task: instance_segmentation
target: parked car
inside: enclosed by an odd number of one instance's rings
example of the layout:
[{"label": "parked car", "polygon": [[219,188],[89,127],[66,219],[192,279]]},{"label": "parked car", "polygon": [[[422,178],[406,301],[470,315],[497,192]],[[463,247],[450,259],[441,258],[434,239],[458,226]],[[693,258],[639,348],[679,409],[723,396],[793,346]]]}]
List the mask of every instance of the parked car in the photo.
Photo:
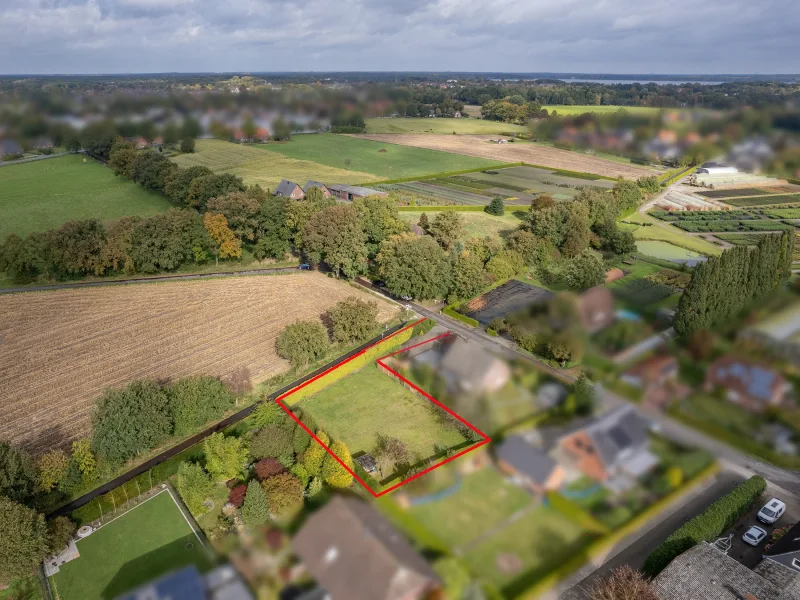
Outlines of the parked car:
[{"label": "parked car", "polygon": [[764,539],[767,535],[767,532],[763,529],[757,526],[752,526],[743,534],[743,541],[752,546],[758,546]]},{"label": "parked car", "polygon": [[373,283],[374,286],[380,288],[384,288],[386,287],[386,283],[384,281],[380,280],[375,280]]},{"label": "parked car", "polygon": [[763,523],[770,525],[776,523],[780,517],[784,514],[786,507],[785,503],[775,498],[773,498],[758,512],[757,517]]},{"label": "parked car", "polygon": [[298,265],[298,269],[303,270],[310,270],[310,264],[306,263],[305,263]]},{"label": "parked car", "polygon": [[413,297],[411,296],[405,295],[400,298],[404,301],[408,302],[413,301]]}]

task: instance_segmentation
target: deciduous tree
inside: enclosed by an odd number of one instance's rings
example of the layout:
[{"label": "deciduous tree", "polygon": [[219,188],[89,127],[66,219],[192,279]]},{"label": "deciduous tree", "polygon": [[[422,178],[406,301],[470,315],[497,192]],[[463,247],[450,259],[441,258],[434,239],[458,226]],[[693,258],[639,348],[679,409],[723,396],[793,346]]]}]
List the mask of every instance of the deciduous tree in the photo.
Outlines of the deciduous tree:
[{"label": "deciduous tree", "polygon": [[290,473],[285,472],[267,478],[261,483],[267,498],[267,503],[271,513],[277,515],[285,515],[302,504],[304,487],[301,481],[296,477]]},{"label": "deciduous tree", "polygon": [[174,426],[173,431],[175,435],[182,436],[193,432],[209,421],[220,417],[228,410],[234,407],[234,396],[223,382],[217,378],[208,376],[194,376],[177,380],[167,387],[170,409]]},{"label": "deciduous tree", "polygon": [[373,301],[365,301],[352,296],[340,301],[330,308],[327,314],[331,324],[331,332],[333,340],[340,343],[352,343],[365,341],[374,333],[378,325],[377,319],[378,311],[377,303]]},{"label": "deciduous tree", "polygon": [[605,279],[605,268],[601,257],[598,253],[591,250],[585,249],[578,255],[569,261],[564,271],[564,278],[567,285],[570,289],[581,290],[589,288],[603,283]]},{"label": "deciduous tree", "polygon": [[249,452],[242,439],[231,436],[226,437],[221,433],[214,433],[203,442],[206,468],[213,477],[224,480],[235,478],[243,473],[247,463]]},{"label": "deciduous tree", "polygon": [[63,450],[57,449],[49,452],[41,456],[38,462],[38,476],[39,486],[44,490],[48,492],[59,485],[66,475],[69,467],[69,459]]},{"label": "deciduous tree", "polygon": [[337,205],[325,209],[312,215],[303,227],[302,238],[302,249],[312,264],[326,263],[336,274],[351,279],[365,272],[367,264],[367,249],[365,245],[366,238],[357,212],[353,206]]},{"label": "deciduous tree", "polygon": [[211,174],[194,178],[189,185],[187,199],[187,204],[200,210],[204,210],[208,201],[212,198],[224,196],[232,192],[241,191],[245,191],[246,188],[241,179],[231,174]]},{"label": "deciduous tree", "polygon": [[207,230],[212,241],[212,250],[214,253],[217,266],[220,256],[224,259],[229,258],[240,258],[242,254],[241,242],[232,232],[224,215],[217,213],[206,212],[204,215],[204,227]]},{"label": "deciduous tree", "polygon": [[0,496],[5,496],[15,501],[24,502],[30,498],[34,490],[37,474],[34,463],[26,451],[7,442],[0,442]]},{"label": "deciduous tree", "polygon": [[433,239],[427,236],[420,237],[410,233],[391,237],[383,242],[376,260],[381,278],[386,282],[388,290],[398,296],[409,296],[418,299],[444,298],[450,286],[450,263],[448,255],[441,249]]},{"label": "deciduous tree", "polygon": [[377,254],[381,242],[391,236],[408,231],[408,225],[398,218],[397,204],[392,198],[377,196],[370,196],[365,198],[359,198],[353,201],[353,206],[358,214],[364,234],[369,257],[373,257]]},{"label": "deciduous tree", "polygon": [[91,447],[91,440],[88,438],[83,438],[72,443],[72,460],[77,464],[78,468],[84,479],[88,480],[95,474],[96,466],[96,460]]},{"label": "deciduous tree", "polygon": [[466,299],[471,298],[479,293],[487,283],[487,275],[483,268],[483,264],[480,258],[467,250],[456,255],[452,261],[452,272],[451,284],[447,299],[450,304],[460,299]]},{"label": "deciduous tree", "polygon": [[430,225],[428,231],[435,241],[447,250],[462,236],[464,229],[464,225],[463,218],[455,211],[444,211],[437,214],[433,221]]},{"label": "deciduous tree", "polygon": [[189,509],[195,516],[206,512],[204,505],[205,500],[211,495],[214,485],[208,473],[197,463],[186,461],[179,465],[176,481],[176,488],[184,502]]},{"label": "deciduous tree", "polygon": [[64,549],[72,538],[76,530],[76,525],[68,516],[60,516],[50,520],[47,524],[47,533],[48,553],[53,554],[58,554]]},{"label": "deciduous tree", "polygon": [[0,585],[8,585],[14,578],[30,575],[38,565],[45,557],[48,551],[47,534],[47,527],[43,515],[25,506],[6,497],[0,496]]},{"label": "deciduous tree", "polygon": [[[327,454],[326,450],[318,443],[314,441],[305,452],[303,464],[308,472],[313,478],[319,475],[325,458]],[[326,447],[331,443],[325,431],[317,430],[316,436]]]},{"label": "deciduous tree", "polygon": [[290,361],[293,367],[304,366],[324,356],[330,347],[328,334],[323,325],[317,321],[298,321],[292,324],[287,325],[278,337],[276,344],[276,349],[279,356]]}]

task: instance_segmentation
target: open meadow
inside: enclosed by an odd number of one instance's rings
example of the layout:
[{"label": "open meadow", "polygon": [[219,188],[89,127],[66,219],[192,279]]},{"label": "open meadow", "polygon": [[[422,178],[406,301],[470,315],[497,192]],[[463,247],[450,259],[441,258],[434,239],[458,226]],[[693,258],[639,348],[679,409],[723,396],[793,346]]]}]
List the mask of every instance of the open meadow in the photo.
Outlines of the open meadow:
[{"label": "open meadow", "polygon": [[[88,434],[94,404],[105,388],[121,386],[134,379],[150,378],[167,380],[197,374],[225,376],[246,367],[254,384],[288,370],[290,364],[276,355],[275,341],[284,326],[297,320],[315,319],[337,302],[349,296],[369,297],[366,293],[314,271],[275,276],[255,276],[214,280],[159,283],[12,294],[0,297],[0,387],[4,391],[0,403],[0,438],[33,450],[61,445]],[[391,304],[379,301],[379,321],[388,321],[396,311]]]},{"label": "open meadow", "polygon": [[655,115],[662,109],[654,107],[607,105],[545,105],[541,108],[548,110],[549,113],[556,112],[560,115],[578,115],[587,113],[602,114],[614,113],[622,109],[632,114],[639,115]]},{"label": "open meadow", "polygon": [[[261,144],[258,147],[295,159],[317,163],[331,167],[366,173],[385,179],[396,179],[471,169],[477,170],[495,166],[497,163],[485,159],[449,153],[383,143],[334,134],[306,134],[295,136],[288,142]],[[334,181],[321,180],[327,183],[334,183]],[[297,181],[302,185],[305,181]]]},{"label": "open meadow", "polygon": [[660,174],[655,169],[612,161],[574,151],[563,150],[535,144],[515,143],[498,144],[493,142],[494,137],[477,135],[393,134],[360,134],[355,137],[407,146],[436,150],[486,158],[496,163],[503,162],[523,162],[533,165],[543,166],[583,173],[589,173],[614,178],[621,177],[633,179],[643,176]]},{"label": "open meadow", "polygon": [[54,589],[61,600],[104,600],[117,597],[146,582],[177,569],[192,565],[203,573],[211,567],[211,559],[167,490],[149,499],[77,543],[79,557],[61,566],[52,579]]},{"label": "open meadow", "polygon": [[307,160],[300,160],[260,147],[239,144],[213,139],[199,139],[196,144],[196,153],[182,154],[171,157],[174,162],[184,168],[197,165],[206,166],[216,173],[229,173],[241,177],[246,184],[259,184],[264,188],[274,189],[282,179],[289,179],[303,185],[309,178],[327,183],[364,184],[386,178],[368,173],[331,166]]},{"label": "open meadow", "polygon": [[366,118],[367,133],[373,133],[377,134],[386,133],[452,134],[480,134],[511,135],[517,133],[529,133],[527,126],[472,118],[413,118],[400,117],[396,118]]},{"label": "open meadow", "polygon": [[27,163],[0,167],[0,241],[12,232],[22,236],[32,232],[43,231],[56,227],[69,220],[95,218],[102,220],[113,220],[125,216],[138,215],[149,216],[169,209],[172,205],[167,199],[136,184],[118,177],[111,170],[95,160],[78,155],[71,155]]}]

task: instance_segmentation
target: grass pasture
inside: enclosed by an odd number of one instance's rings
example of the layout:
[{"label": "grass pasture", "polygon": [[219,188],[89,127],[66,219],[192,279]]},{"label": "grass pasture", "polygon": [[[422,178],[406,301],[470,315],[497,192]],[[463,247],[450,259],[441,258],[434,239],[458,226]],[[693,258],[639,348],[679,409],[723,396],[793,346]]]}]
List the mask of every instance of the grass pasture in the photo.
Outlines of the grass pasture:
[{"label": "grass pasture", "polygon": [[133,215],[149,216],[169,209],[173,205],[161,195],[148,191],[134,183],[115,176],[111,170],[98,162],[80,155],[70,155],[0,168],[0,240],[4,240],[9,233],[16,233],[20,236],[57,227],[69,220],[95,218],[106,221]]},{"label": "grass pasture", "polygon": [[512,135],[518,133],[529,133],[526,126],[472,118],[413,118],[400,117],[396,118],[366,118],[367,133],[384,134],[401,134],[405,133],[424,134],[485,134]]},{"label": "grass pasture", "polygon": [[398,179],[429,175],[437,173],[486,168],[495,164],[488,160],[461,155],[370,141],[342,135],[330,134],[306,134],[294,136],[290,142],[262,144],[257,146],[296,160],[309,161],[335,168],[366,173],[385,179]]},{"label": "grass pasture", "polygon": [[653,107],[630,106],[610,105],[545,105],[541,107],[551,113],[555,110],[559,115],[570,116],[578,115],[587,113],[602,114],[607,114],[614,113],[622,109],[632,114],[639,115],[656,115],[662,109]]},{"label": "grass pasture", "polygon": [[271,150],[271,146],[260,147],[244,145],[213,139],[202,139],[197,141],[195,154],[181,154],[171,157],[174,162],[184,168],[197,165],[206,166],[216,173],[230,173],[241,177],[246,184],[258,184],[265,188],[274,189],[283,178],[288,179],[304,185],[308,178],[330,183],[356,184],[373,182],[382,179],[370,173],[337,167],[306,160],[299,160]]},{"label": "grass pasture", "polygon": [[676,228],[661,222],[648,215],[637,214],[629,218],[629,223],[619,223],[620,228],[632,232],[637,242],[644,241],[662,241],[709,256],[722,254],[721,248],[699,237],[690,235]]},{"label": "grass pasture", "polygon": [[211,568],[211,559],[168,491],[162,492],[76,543],[81,557],[62,565],[52,580],[58,597],[64,600],[111,600],[143,583],[179,568],[194,565],[202,572]]},{"label": "grass pasture", "polygon": [[338,439],[345,443],[353,454],[372,453],[376,444],[376,434],[381,433],[404,441],[411,452],[423,460],[436,454],[435,445],[450,447],[459,446],[466,441],[456,429],[445,427],[437,420],[432,409],[435,405],[428,400],[411,391],[378,369],[377,365],[372,363],[298,403],[299,408],[314,419],[318,427],[325,431],[331,439]]},{"label": "grass pasture", "polygon": [[[275,340],[285,325],[300,319],[316,319],[335,303],[349,296],[369,297],[364,292],[316,272],[293,273],[284,275],[239,277],[181,282],[168,282],[16,294],[0,296],[0,371],[4,374],[2,399],[0,403],[0,438],[32,448],[57,446],[87,434],[94,404],[105,388],[121,386],[132,380],[146,378],[167,380],[197,374],[225,376],[246,367],[254,384],[289,370],[289,363],[276,355]],[[379,320],[385,322],[395,315],[395,306],[379,301]]]}]

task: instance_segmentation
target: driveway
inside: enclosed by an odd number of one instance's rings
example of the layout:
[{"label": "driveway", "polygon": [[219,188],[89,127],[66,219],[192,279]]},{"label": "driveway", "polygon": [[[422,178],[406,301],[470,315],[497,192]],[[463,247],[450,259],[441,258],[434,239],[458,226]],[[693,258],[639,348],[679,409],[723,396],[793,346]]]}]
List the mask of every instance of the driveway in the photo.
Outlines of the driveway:
[{"label": "driveway", "polygon": [[[638,570],[642,567],[648,555],[672,533],[687,521],[702,512],[716,500],[731,491],[746,478],[732,471],[722,471],[703,489],[684,501],[680,501],[672,513],[661,515],[656,525],[648,530],[646,524],[643,528],[644,532],[636,532],[623,539],[618,545],[624,549],[559,595],[562,600],[589,600],[590,590],[596,581],[605,577],[614,569],[626,564]],[[581,570],[594,568],[589,565]]]},{"label": "driveway", "polygon": [[[725,532],[724,536],[733,534],[732,545],[728,553],[729,556],[751,569],[757,565],[761,560],[764,548],[773,530],[795,523],[800,520],[800,499],[771,490],[768,485],[767,491],[759,502],[729,530]],[[787,507],[786,512],[775,525],[767,525],[759,521],[756,516],[763,505],[774,497],[786,502]],[[750,546],[742,540],[742,536],[752,525],[756,525],[767,531],[768,537],[757,547]]]}]

